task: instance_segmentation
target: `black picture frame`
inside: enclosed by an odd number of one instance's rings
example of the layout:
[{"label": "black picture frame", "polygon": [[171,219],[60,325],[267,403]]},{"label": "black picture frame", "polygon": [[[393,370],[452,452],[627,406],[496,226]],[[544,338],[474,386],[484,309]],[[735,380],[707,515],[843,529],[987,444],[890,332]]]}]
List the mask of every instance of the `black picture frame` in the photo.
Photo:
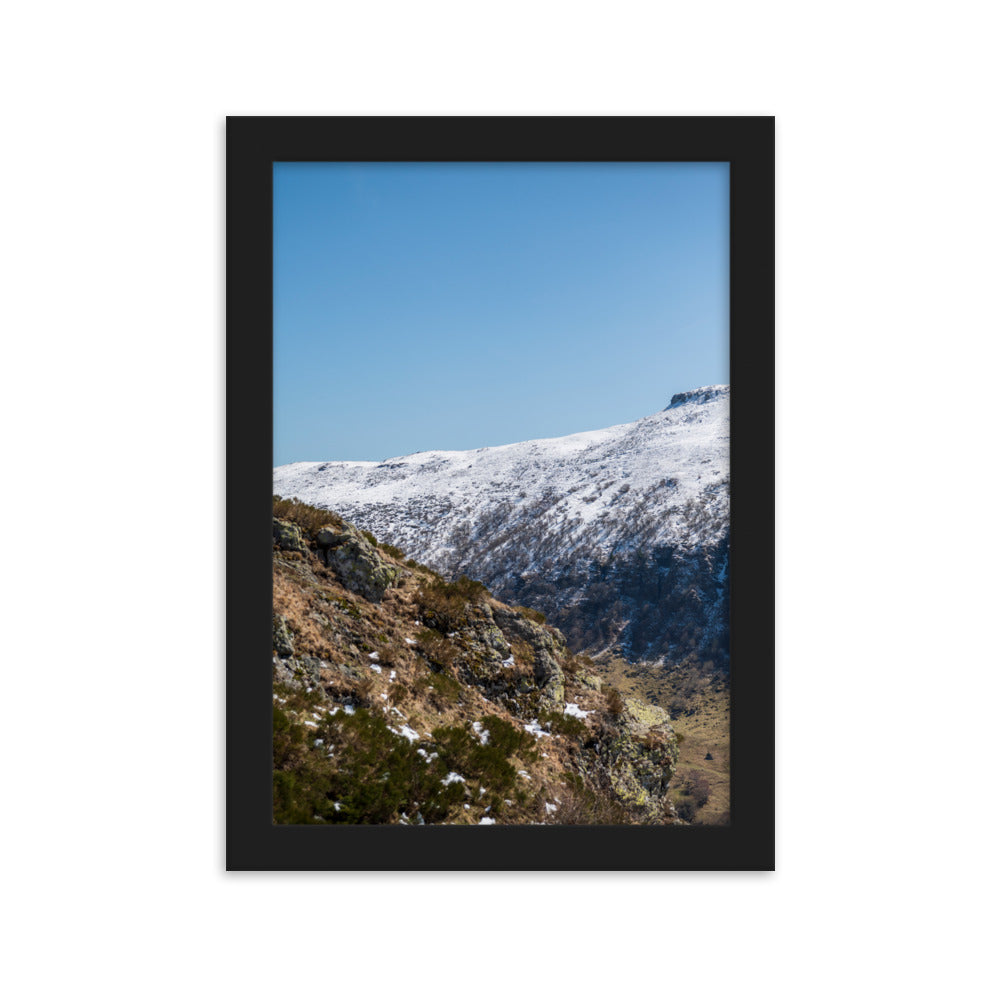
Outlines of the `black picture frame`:
[{"label": "black picture frame", "polygon": [[[774,118],[765,117],[229,117],[226,135],[227,494],[226,859],[228,871],[770,871],[774,866]],[[731,823],[726,826],[518,827],[277,826],[271,820],[272,181],[274,161],[727,161],[730,165],[731,595]]]}]

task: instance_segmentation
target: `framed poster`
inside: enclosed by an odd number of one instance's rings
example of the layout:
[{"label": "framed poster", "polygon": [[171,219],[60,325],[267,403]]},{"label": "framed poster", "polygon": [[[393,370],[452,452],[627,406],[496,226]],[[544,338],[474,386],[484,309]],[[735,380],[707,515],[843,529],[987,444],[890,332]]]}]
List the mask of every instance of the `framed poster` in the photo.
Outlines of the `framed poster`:
[{"label": "framed poster", "polygon": [[385,118],[229,118],[227,129],[227,868],[234,870],[772,870],[774,861],[773,471],[774,123],[772,118]]}]

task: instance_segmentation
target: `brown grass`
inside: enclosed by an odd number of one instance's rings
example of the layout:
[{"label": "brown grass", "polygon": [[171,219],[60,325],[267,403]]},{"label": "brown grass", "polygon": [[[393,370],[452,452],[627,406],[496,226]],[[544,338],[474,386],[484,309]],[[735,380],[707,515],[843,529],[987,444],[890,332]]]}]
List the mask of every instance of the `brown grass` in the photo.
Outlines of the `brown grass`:
[{"label": "brown grass", "polygon": [[339,528],[343,527],[344,523],[341,517],[332,511],[320,509],[294,498],[275,498],[273,502],[273,510],[274,516],[296,524],[310,535],[314,535],[321,528],[326,525],[333,525]]},{"label": "brown grass", "polygon": [[330,643],[321,624],[310,615],[311,605],[301,587],[286,578],[284,574],[275,572],[273,582],[273,606],[276,613],[284,615],[293,634],[293,641],[296,655],[310,655],[326,660],[332,660],[337,654],[336,647]]}]

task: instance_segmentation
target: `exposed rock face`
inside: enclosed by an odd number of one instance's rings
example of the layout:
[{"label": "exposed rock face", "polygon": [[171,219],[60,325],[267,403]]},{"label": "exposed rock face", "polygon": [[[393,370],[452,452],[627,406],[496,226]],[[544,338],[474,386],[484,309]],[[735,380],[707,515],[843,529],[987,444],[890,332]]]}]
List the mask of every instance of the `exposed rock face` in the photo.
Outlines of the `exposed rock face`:
[{"label": "exposed rock face", "polygon": [[559,661],[566,656],[567,649],[565,639],[557,629],[547,629],[505,606],[497,606],[494,610],[494,616],[503,631],[529,644],[533,652],[535,681],[546,699],[561,705],[565,699],[564,675]]},{"label": "exposed rock face", "polygon": [[295,551],[303,553],[309,552],[309,547],[303,536],[302,530],[296,525],[277,518],[273,518],[273,536],[275,544],[284,551]]},{"label": "exposed rock face", "polygon": [[425,452],[379,462],[299,463],[274,470],[275,491],[336,511],[452,579],[464,574],[482,581],[503,601],[538,608],[567,636],[574,650],[594,653],[609,649],[631,659],[680,661],[690,654],[724,668],[729,662],[729,386],[710,386],[674,395],[666,409],[633,423],[569,436],[464,452]]},{"label": "exposed rock face", "polygon": [[663,709],[632,698],[625,698],[620,727],[609,731],[600,745],[600,755],[608,770],[611,785],[618,797],[634,809],[644,811],[651,819],[663,812],[668,784],[676,768],[679,754],[676,738],[667,713]]},{"label": "exposed rock face", "polygon": [[[376,603],[381,601],[387,589],[395,584],[401,576],[400,569],[382,556],[355,525],[346,523],[341,526],[330,524],[316,530],[313,542],[323,563],[334,571],[344,586],[368,600]],[[308,553],[312,549],[300,526],[273,517],[273,535],[275,543],[282,551]]]},{"label": "exposed rock face", "polygon": [[373,602],[380,602],[386,590],[396,582],[400,575],[398,568],[380,555],[378,551],[353,524],[345,524],[343,528],[328,525],[318,530],[316,539],[322,558],[327,566],[332,569],[347,588]]},{"label": "exposed rock face", "polygon": [[279,657],[294,657],[294,650],[293,639],[284,616],[274,614],[272,618],[273,649]]},{"label": "exposed rock face", "polygon": [[469,606],[461,622],[452,634],[461,648],[455,663],[462,681],[475,686],[516,714],[530,719],[542,709],[555,709],[562,711],[565,701],[564,675],[561,662],[568,654],[565,640],[558,631],[540,626],[505,606],[482,600]]}]

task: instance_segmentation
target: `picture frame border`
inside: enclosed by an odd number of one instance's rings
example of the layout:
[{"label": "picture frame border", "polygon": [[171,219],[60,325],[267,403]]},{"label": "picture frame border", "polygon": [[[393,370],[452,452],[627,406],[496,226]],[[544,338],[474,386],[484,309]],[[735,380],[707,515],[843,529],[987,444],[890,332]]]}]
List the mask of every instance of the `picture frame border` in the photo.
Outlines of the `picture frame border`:
[{"label": "picture frame border", "polygon": [[[226,868],[230,871],[774,871],[774,117],[244,117],[226,118],[226,692],[225,696]],[[282,161],[395,162],[728,162],[730,166],[731,603],[731,822],[725,826],[403,826],[273,825],[271,771],[271,526],[273,416],[272,357],[273,163]]]}]

